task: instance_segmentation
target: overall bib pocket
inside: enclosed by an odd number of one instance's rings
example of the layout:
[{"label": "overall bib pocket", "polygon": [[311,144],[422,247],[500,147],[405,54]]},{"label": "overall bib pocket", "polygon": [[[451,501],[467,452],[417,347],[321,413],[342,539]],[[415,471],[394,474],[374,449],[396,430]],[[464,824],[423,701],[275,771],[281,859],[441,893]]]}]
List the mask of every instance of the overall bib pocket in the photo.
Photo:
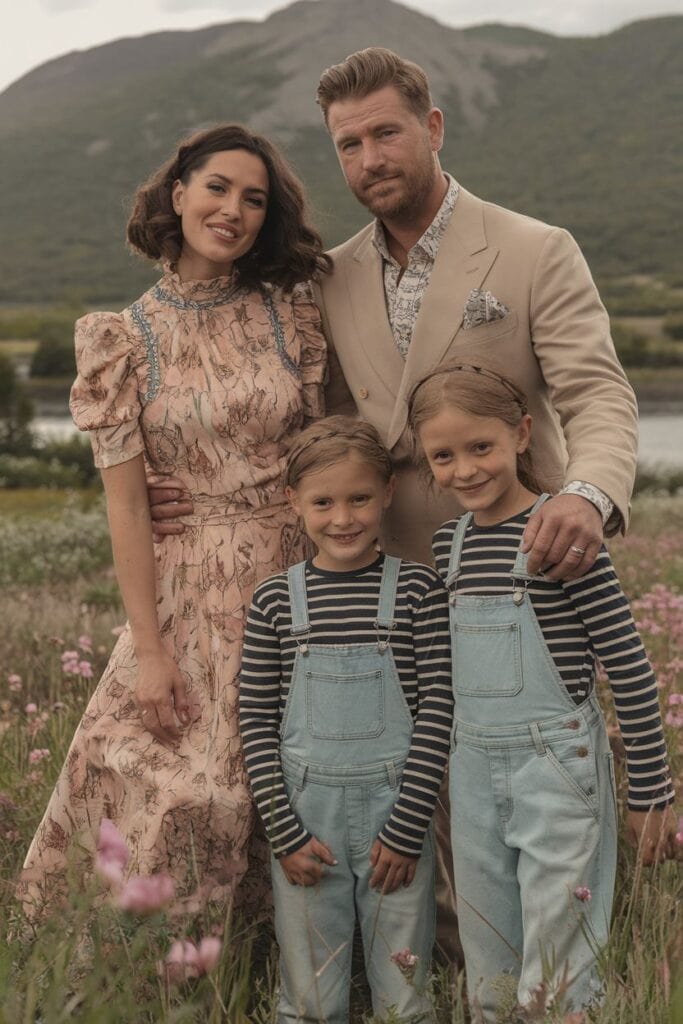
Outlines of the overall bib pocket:
[{"label": "overall bib pocket", "polygon": [[318,738],[339,740],[371,738],[379,736],[385,729],[384,700],[384,673],[379,668],[369,672],[351,675],[307,671],[305,676],[307,725],[311,735]]},{"label": "overall bib pocket", "polygon": [[478,697],[495,697],[516,696],[522,689],[522,672],[520,634],[519,626],[515,623],[482,626],[455,622],[453,626],[454,689],[456,694]]}]

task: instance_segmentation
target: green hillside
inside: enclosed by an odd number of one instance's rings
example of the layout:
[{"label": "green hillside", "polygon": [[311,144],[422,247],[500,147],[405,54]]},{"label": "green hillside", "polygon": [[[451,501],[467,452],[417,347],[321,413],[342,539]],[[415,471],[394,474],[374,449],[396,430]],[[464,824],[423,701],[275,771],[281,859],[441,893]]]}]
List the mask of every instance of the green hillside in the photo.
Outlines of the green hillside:
[{"label": "green hillside", "polygon": [[195,127],[221,120],[243,120],[279,139],[308,184],[324,237],[331,245],[360,227],[368,217],[347,192],[312,98],[320,71],[355,48],[383,43],[424,64],[448,120],[444,164],[466,187],[492,200],[566,226],[576,234],[596,273],[602,276],[640,271],[682,277],[683,262],[675,234],[683,185],[683,62],[683,16],[642,21],[601,38],[561,39],[524,29],[497,25],[457,31],[387,0],[327,0],[314,4],[302,1],[262,22],[240,22],[194,32],[156,34],[136,40],[123,40],[44,64],[0,95],[0,220],[4,242],[0,254],[0,302],[50,302],[67,298],[95,305],[128,301],[156,272],[125,252],[123,241],[126,206],[136,184],[163,159],[177,138]]}]

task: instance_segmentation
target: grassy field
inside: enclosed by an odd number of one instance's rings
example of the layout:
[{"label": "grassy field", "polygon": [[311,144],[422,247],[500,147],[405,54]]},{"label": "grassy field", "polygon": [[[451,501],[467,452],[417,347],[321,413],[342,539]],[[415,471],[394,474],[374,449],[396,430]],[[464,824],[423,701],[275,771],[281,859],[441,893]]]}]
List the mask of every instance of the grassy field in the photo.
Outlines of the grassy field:
[{"label": "grassy field", "polygon": [[[190,919],[159,912],[146,917],[118,910],[102,897],[98,881],[75,877],[68,907],[34,936],[18,917],[12,886],[64,758],[85,701],[106,661],[123,617],[111,569],[104,511],[95,495],[0,491],[0,615],[3,626],[0,644],[0,933],[10,941],[0,944],[0,1024],[57,1024],[74,1020],[95,1024],[180,1024],[184,1022],[274,1023],[275,962],[271,940],[211,911]],[[679,1024],[683,1019],[682,882],[675,864],[642,870],[635,867],[633,853],[622,844],[612,940],[603,961],[607,1000],[595,1019],[602,1024]],[[681,793],[683,719],[674,697],[683,691],[683,499],[642,497],[636,503],[630,537],[611,542],[613,554],[658,675],[672,763]],[[177,985],[159,966],[176,938],[223,937],[221,962],[210,973]],[[438,1024],[462,1024],[469,1019],[462,998],[462,982],[441,971],[432,981]],[[360,987],[355,995],[353,1021],[370,1020]],[[62,654],[78,650],[81,670],[64,672]],[[524,1019],[554,1020],[553,1011]],[[614,717],[607,697],[605,705],[610,722]],[[620,785],[623,800],[623,765],[619,765]]]}]

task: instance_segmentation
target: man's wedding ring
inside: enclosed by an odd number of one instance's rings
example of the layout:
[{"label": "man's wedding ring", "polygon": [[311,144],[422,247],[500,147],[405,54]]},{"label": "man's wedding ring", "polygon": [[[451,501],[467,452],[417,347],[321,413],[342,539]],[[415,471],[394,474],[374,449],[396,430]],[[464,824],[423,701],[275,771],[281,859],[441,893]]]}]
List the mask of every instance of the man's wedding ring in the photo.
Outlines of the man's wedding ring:
[{"label": "man's wedding ring", "polygon": [[573,552],[574,553],[581,555],[585,554],[585,549],[580,548],[576,546],[570,546],[569,550]]}]

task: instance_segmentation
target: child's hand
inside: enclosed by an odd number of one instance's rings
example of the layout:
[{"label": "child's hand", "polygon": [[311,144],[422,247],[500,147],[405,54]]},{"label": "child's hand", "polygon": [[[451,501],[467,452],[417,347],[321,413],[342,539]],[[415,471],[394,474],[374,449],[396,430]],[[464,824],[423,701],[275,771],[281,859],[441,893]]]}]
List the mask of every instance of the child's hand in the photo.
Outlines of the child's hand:
[{"label": "child's hand", "polygon": [[324,876],[323,863],[333,867],[338,863],[329,847],[314,836],[306,844],[291,854],[282,857],[279,861],[287,879],[292,885],[315,886]]},{"label": "child's hand", "polygon": [[638,850],[642,863],[648,865],[668,859],[674,859],[678,856],[679,850],[676,840],[677,823],[673,807],[670,806],[662,810],[653,809],[643,812],[630,810],[627,815],[626,830],[627,841]]},{"label": "child's hand", "polygon": [[369,884],[371,888],[381,888],[384,894],[392,893],[402,885],[408,887],[414,879],[417,863],[417,858],[405,856],[395,852],[383,845],[380,840],[376,839],[372,847],[370,858],[370,863],[374,868]]}]

